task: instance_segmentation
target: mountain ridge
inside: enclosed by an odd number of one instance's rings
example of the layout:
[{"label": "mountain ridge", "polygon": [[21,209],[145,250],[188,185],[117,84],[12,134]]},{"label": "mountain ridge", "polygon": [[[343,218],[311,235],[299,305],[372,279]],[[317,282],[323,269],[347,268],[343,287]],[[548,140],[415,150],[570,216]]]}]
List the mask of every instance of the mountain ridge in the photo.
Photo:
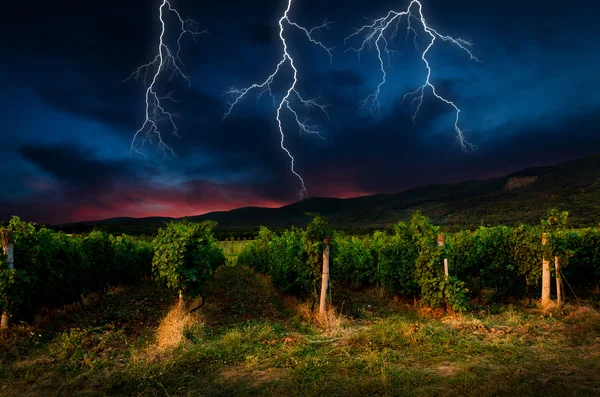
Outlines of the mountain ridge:
[{"label": "mountain ridge", "polygon": [[[399,221],[407,221],[414,210],[418,209],[442,226],[471,227],[482,224],[496,224],[537,223],[551,207],[570,211],[573,226],[596,226],[600,221],[600,154],[554,165],[526,168],[498,177],[444,184],[430,184],[391,194],[385,193],[349,198],[312,197],[277,208],[257,207],[243,207],[227,211],[218,211],[186,217],[194,221],[214,220],[218,222],[218,228],[255,228],[260,225],[275,228],[305,225],[310,219],[306,212],[318,213],[328,218],[333,226],[346,229],[369,229],[386,227]],[[62,229],[79,225],[94,226],[110,229],[133,229],[138,228],[155,229],[166,221],[183,218],[155,217],[137,218],[119,217],[102,220],[58,225]]]}]

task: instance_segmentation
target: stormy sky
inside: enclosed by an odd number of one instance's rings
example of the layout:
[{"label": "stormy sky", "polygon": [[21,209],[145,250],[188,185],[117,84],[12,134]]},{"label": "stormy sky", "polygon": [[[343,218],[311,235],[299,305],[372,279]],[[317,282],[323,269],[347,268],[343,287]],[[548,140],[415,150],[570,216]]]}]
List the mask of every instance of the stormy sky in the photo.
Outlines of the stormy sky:
[{"label": "stormy sky", "polygon": [[[263,80],[273,71],[282,54],[278,22],[288,0],[229,1],[172,0],[181,15],[192,18],[211,34],[182,39],[181,61],[190,80],[159,78],[157,89],[178,101],[165,104],[176,115],[179,138],[165,128],[164,139],[177,155],[165,157],[153,146],[145,146],[145,158],[130,151],[133,136],[144,121],[144,85],[125,80],[138,66],[152,60],[157,53],[160,30],[158,11],[161,1],[22,1],[3,5],[0,46],[0,159],[0,221],[16,214],[27,220],[56,223],[126,216],[183,216],[247,206],[280,206],[297,200],[300,182],[290,171],[289,159],[281,147],[271,96],[250,94],[223,120],[231,97],[222,94],[230,87],[240,88]],[[297,89],[307,98],[318,97],[328,105],[329,119],[319,112],[299,107],[300,116],[322,126],[324,140],[309,134],[301,134],[289,112],[282,115],[286,146],[296,159],[296,171],[304,177],[309,196],[349,197],[382,192],[396,192],[416,186],[496,176],[527,167],[555,163],[600,152],[600,83],[597,77],[600,55],[596,42],[600,32],[596,19],[600,5],[594,2],[559,3],[542,0],[421,0],[426,21],[440,33],[473,41],[473,53],[484,62],[474,62],[461,50],[439,40],[427,55],[432,69],[431,81],[442,95],[460,106],[460,124],[477,150],[464,153],[456,142],[453,108],[435,99],[427,89],[418,117],[412,122],[415,105],[402,100],[405,93],[421,86],[428,71],[419,57],[429,38],[416,24],[418,51],[411,36],[405,41],[405,25],[390,46],[395,52],[389,65],[386,60],[387,83],[380,92],[381,111],[374,115],[360,108],[361,102],[376,89],[381,77],[376,51],[367,48],[360,59],[346,47],[360,45],[358,37],[344,44],[344,38],[370,20],[407,7],[409,0],[294,0],[289,17],[295,22],[310,29],[328,18],[334,24],[313,36],[332,49],[333,63],[323,49],[313,45],[295,28],[286,24],[286,39],[299,72]],[[276,99],[283,95],[293,71],[285,66],[273,84]],[[167,18],[166,42],[173,46],[177,39],[176,20]]]}]

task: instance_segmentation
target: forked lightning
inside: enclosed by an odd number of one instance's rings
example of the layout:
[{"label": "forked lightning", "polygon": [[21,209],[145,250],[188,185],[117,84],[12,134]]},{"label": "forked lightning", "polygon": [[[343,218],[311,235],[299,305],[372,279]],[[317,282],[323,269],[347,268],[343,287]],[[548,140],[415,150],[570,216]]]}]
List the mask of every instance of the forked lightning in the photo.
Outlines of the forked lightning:
[{"label": "forked lightning", "polygon": [[[162,73],[168,73],[168,81],[178,76],[183,78],[191,86],[190,78],[181,71],[184,66],[179,54],[181,49],[181,40],[186,35],[190,35],[194,40],[196,36],[207,32],[198,30],[199,24],[190,18],[184,19],[168,0],[164,0],[159,8],[159,17],[161,25],[161,31],[159,39],[158,53],[152,61],[137,68],[125,81],[132,79],[138,81],[143,80],[144,84],[148,84],[148,76],[151,75],[151,81],[145,91],[145,120],[134,136],[131,145],[131,150],[145,157],[144,148],[147,142],[157,144],[157,150],[162,150],[165,156],[169,153],[175,156],[174,151],[164,143],[159,125],[164,122],[175,136],[178,136],[178,130],[175,122],[176,114],[165,109],[164,102],[178,102],[172,96],[172,92],[161,95],[157,92],[157,83]],[[165,36],[167,29],[164,17],[167,12],[172,13],[179,21],[179,33],[174,50],[170,49],[166,42]]]},{"label": "forked lightning", "polygon": [[[328,53],[332,63],[332,52],[333,47],[329,48],[312,36],[314,32],[329,27],[330,23],[326,21],[321,25],[308,30],[290,19],[289,14],[293,0],[288,0],[287,8],[279,21],[279,35],[283,48],[283,54],[273,73],[268,76],[262,83],[256,83],[242,89],[231,88],[224,93],[234,96],[234,100],[229,103],[229,108],[225,114],[224,119],[230,115],[234,107],[252,90],[257,90],[259,99],[266,91],[271,96],[276,110],[276,119],[281,137],[280,146],[290,159],[291,165],[291,171],[301,182],[300,198],[307,197],[307,191],[304,180],[295,169],[295,159],[284,143],[285,136],[281,118],[281,114],[284,107],[291,112],[301,132],[316,135],[322,139],[320,126],[308,124],[306,120],[301,120],[296,109],[291,102],[292,99],[297,99],[301,105],[309,109],[316,107],[328,117],[327,106],[319,103],[319,98],[305,99],[301,96],[296,87],[298,80],[298,70],[288,49],[288,45],[284,36],[284,23],[292,26],[303,32],[310,42],[320,47]],[[271,86],[275,77],[287,62],[293,70],[293,77],[284,97],[278,103],[273,93]]]},{"label": "forked lightning", "polygon": [[[430,80],[432,71],[426,56],[437,38],[455,45],[468,54],[470,59],[481,62],[471,51],[472,43],[466,40],[443,35],[428,25],[423,15],[421,3],[417,0],[412,0],[407,9],[401,12],[389,11],[387,15],[359,28],[344,40],[346,42],[355,36],[364,37],[360,47],[351,47],[346,51],[356,51],[359,57],[366,46],[370,47],[374,44],[377,52],[382,78],[375,91],[362,102],[361,108],[367,107],[373,113],[378,113],[381,106],[379,99],[379,94],[386,81],[387,75],[384,62],[384,52],[389,64],[391,56],[395,51],[389,49],[387,40],[394,40],[398,32],[399,26],[404,16],[406,16],[407,26],[405,40],[407,41],[411,33],[413,34],[413,42],[418,52],[419,48],[417,41],[417,32],[410,23],[412,19],[420,23],[424,31],[430,36],[431,40],[420,55],[427,69],[427,76],[424,84],[415,90],[406,94],[403,99],[412,98],[411,105],[417,103],[417,107],[412,117],[414,123],[423,101],[425,89],[429,87],[435,97],[452,107],[456,114],[454,128],[457,134],[457,141],[464,150],[475,147],[464,138],[464,130],[459,127],[459,116],[461,111],[455,103],[438,94],[435,87]],[[414,7],[418,8],[416,14],[412,11]]]}]

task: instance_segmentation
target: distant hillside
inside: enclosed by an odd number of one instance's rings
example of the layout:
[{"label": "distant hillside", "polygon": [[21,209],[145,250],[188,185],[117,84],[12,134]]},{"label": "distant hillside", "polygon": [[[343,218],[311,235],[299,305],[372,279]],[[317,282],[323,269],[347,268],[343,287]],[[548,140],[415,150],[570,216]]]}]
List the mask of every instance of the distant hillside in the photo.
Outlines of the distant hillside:
[{"label": "distant hillside", "polygon": [[[217,220],[219,229],[242,229],[255,228],[260,225],[275,228],[288,227],[292,225],[304,225],[311,218],[305,214],[313,211],[327,217],[332,225],[340,228],[357,230],[379,228],[401,221],[407,221],[413,211],[419,209],[437,224],[465,228],[485,224],[507,224],[528,223],[537,224],[551,207],[570,211],[571,225],[579,227],[599,225],[600,221],[600,154],[553,166],[526,169],[501,177],[450,184],[429,185],[393,194],[380,194],[355,198],[343,199],[318,197],[310,198],[279,208],[246,207],[225,212],[214,212],[188,218],[195,221]],[[153,217],[149,218],[115,218],[102,221],[67,225],[62,227],[89,229],[93,224],[109,230],[134,230],[150,232],[172,218]]]}]

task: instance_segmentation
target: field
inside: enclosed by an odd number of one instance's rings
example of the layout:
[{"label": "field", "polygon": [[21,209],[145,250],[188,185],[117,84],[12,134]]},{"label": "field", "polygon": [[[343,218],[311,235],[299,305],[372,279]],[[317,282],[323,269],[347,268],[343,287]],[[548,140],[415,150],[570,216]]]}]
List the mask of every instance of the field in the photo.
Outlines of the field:
[{"label": "field", "polygon": [[[257,239],[218,241],[213,234],[214,222],[197,223],[186,221],[166,224],[152,239],[115,236],[97,230],[87,235],[69,236],[13,218],[3,239],[14,245],[14,270],[9,256],[0,257],[0,308],[10,315],[10,328],[0,330],[0,395],[5,396],[256,396],[396,396],[589,396],[600,395],[599,229],[568,230],[566,212],[552,211],[540,226],[488,227],[441,236],[440,228],[416,210],[410,224],[398,223],[392,233],[378,231],[370,235],[348,235],[332,229],[324,218],[317,215],[305,229],[293,228],[278,232],[261,227]],[[563,267],[552,276],[565,281],[566,304],[548,302],[540,309],[541,258],[552,258]],[[325,317],[315,315],[324,258],[330,258],[329,308]],[[188,310],[197,305],[202,294],[205,305],[193,313]],[[441,265],[449,258],[448,273]]]},{"label": "field", "polygon": [[223,240],[217,242],[218,249],[221,249],[228,260],[233,261],[236,259],[239,254],[244,248],[254,240]]},{"label": "field", "polygon": [[277,293],[267,278],[243,266],[225,266],[217,269],[206,289],[207,304],[195,315],[183,315],[175,309],[176,294],[147,280],[129,287],[113,288],[106,295],[94,294],[87,296],[83,304],[70,305],[61,310],[41,311],[33,325],[17,325],[3,334],[0,349],[0,394],[4,396],[94,396],[99,395],[200,396],[340,396],[475,396],[508,395],[531,396],[600,396],[600,314],[591,306],[567,304],[562,310],[544,314],[533,305],[490,306],[483,310],[461,315],[448,315],[441,311],[423,309],[390,297],[380,297],[375,289],[356,289],[341,285],[333,287],[333,301],[339,312],[324,328],[309,315],[308,303]]}]

